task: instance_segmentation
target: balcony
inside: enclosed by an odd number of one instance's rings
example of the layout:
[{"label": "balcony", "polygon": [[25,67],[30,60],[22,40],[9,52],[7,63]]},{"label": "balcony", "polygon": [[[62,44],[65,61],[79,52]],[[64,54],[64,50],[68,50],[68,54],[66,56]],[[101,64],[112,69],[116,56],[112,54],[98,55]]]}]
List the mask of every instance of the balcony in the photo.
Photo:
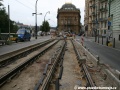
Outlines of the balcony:
[{"label": "balcony", "polygon": [[99,18],[98,20],[99,22],[103,21],[103,18]]},{"label": "balcony", "polygon": [[108,11],[107,7],[103,7],[99,9],[102,13],[103,12]]},{"label": "balcony", "polygon": [[102,21],[107,21],[109,19],[106,17],[102,19],[104,20]]},{"label": "balcony", "polygon": [[91,15],[95,16],[95,12],[92,12]]},{"label": "balcony", "polygon": [[89,2],[96,1],[94,0],[89,0]]},{"label": "balcony", "polygon": [[93,4],[89,6],[91,7],[89,8],[95,8],[95,4]]},{"label": "balcony", "polygon": [[98,0],[101,2],[105,2],[109,0],[107,0]]},{"label": "balcony", "polygon": [[96,22],[96,20],[92,20],[92,23],[95,24]]},{"label": "balcony", "polygon": [[102,18],[99,18],[98,21],[100,22],[107,21],[109,19],[106,17]]},{"label": "balcony", "polygon": [[89,21],[90,25],[92,22],[93,21]]}]

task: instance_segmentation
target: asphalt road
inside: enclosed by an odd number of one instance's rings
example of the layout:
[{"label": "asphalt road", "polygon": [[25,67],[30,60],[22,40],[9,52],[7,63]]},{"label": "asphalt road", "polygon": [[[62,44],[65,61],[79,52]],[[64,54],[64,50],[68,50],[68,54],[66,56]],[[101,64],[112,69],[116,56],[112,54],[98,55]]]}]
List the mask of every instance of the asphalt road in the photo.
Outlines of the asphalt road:
[{"label": "asphalt road", "polygon": [[27,41],[23,42],[13,43],[10,45],[8,45],[0,46],[0,55],[2,55],[6,53],[12,52],[13,51],[18,50],[22,48],[27,47],[31,45],[35,45],[34,44],[42,42],[47,40],[50,39],[50,36],[43,36],[39,37],[37,38],[39,39],[31,38],[31,41]]},{"label": "asphalt road", "polygon": [[[95,55],[98,55],[100,58],[100,62],[102,62],[108,65],[112,68],[116,69],[120,71],[120,50],[118,50],[102,45],[98,44],[89,40],[85,39],[84,45],[88,48],[89,48],[90,52],[91,52]],[[79,38],[81,37],[76,37]]]}]

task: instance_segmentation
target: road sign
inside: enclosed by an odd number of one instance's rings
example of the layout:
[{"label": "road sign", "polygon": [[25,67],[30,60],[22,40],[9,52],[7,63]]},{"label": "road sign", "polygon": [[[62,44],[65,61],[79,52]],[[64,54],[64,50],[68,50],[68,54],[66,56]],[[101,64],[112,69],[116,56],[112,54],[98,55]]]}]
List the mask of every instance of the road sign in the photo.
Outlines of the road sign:
[{"label": "road sign", "polygon": [[109,20],[108,22],[108,26],[111,26],[111,22]]}]

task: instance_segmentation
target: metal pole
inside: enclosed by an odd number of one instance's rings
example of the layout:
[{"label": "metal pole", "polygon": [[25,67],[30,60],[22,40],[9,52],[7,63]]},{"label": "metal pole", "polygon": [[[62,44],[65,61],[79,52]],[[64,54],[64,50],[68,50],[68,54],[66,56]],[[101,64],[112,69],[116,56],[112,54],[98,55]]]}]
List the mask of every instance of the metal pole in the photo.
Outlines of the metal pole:
[{"label": "metal pole", "polygon": [[[109,9],[108,18],[110,18],[110,8],[111,0],[109,0]],[[110,28],[110,26],[108,26],[108,31]]]},{"label": "metal pole", "polygon": [[[51,12],[49,11],[47,12],[46,13],[44,17],[44,24],[45,22],[45,18],[48,12],[49,13]],[[44,25],[44,29],[45,31],[45,27]]]},{"label": "metal pole", "polygon": [[114,37],[113,44],[113,48],[115,48],[115,39]]},{"label": "metal pole", "polygon": [[35,22],[36,20],[35,25],[35,39],[37,39],[37,1],[39,0],[36,0],[35,9]]},{"label": "metal pole", "polygon": [[96,7],[96,28],[95,39],[95,43],[97,40],[97,31],[98,33],[97,28],[98,23],[97,18],[97,4]]},{"label": "metal pole", "polygon": [[108,47],[108,38],[107,36],[106,44]]},{"label": "metal pole", "polygon": [[51,12],[49,11],[47,12],[46,13],[44,17],[44,21],[45,23],[45,18],[48,12],[49,13]]},{"label": "metal pole", "polygon": [[8,4],[8,11],[9,23],[9,40],[10,38],[10,8]]},{"label": "metal pole", "polygon": [[99,42],[99,29],[98,31],[98,44]]},{"label": "metal pole", "polygon": [[103,35],[102,37],[102,46],[103,44]]}]

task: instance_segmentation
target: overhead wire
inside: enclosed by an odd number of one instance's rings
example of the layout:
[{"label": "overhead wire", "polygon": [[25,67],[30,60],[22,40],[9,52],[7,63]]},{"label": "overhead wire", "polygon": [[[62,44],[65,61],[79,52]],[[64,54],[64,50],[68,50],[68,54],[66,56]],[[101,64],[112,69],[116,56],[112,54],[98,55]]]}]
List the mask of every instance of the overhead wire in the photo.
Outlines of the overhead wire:
[{"label": "overhead wire", "polygon": [[14,0],[26,7],[32,10],[35,10],[32,8],[27,6],[21,2],[17,0]]},{"label": "overhead wire", "polygon": [[[34,9],[25,5],[25,4],[17,0],[14,0],[26,7],[33,10],[34,11],[36,9]],[[32,7],[34,6],[32,3],[28,2],[27,3],[31,4]],[[39,10],[39,9],[38,8],[38,10]]]}]

